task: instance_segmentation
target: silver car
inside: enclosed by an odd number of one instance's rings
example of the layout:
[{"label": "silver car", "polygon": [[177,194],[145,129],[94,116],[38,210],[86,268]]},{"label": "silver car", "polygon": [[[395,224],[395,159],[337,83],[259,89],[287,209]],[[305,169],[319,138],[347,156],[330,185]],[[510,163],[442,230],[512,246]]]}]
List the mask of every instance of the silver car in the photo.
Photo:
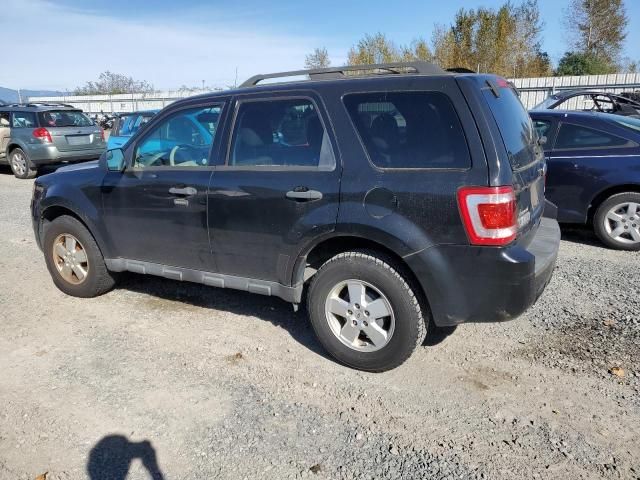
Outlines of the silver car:
[{"label": "silver car", "polygon": [[8,163],[17,178],[32,178],[36,176],[38,168],[43,165],[67,162],[74,162],[97,159],[107,149],[103,130],[99,127],[80,110],[66,104],[51,104],[28,103],[24,104],[0,105],[0,163]]}]

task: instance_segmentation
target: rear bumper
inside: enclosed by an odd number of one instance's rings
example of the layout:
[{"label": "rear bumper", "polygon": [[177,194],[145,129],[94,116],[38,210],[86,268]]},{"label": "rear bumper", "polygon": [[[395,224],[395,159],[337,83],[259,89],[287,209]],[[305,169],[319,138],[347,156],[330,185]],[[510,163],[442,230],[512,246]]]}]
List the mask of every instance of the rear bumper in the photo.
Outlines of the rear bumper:
[{"label": "rear bumper", "polygon": [[106,142],[104,147],[79,150],[75,151],[60,151],[53,145],[47,144],[29,145],[27,152],[32,163],[36,165],[42,165],[66,162],[75,162],[98,159],[106,150]]},{"label": "rear bumper", "polygon": [[450,245],[437,246],[410,256],[405,259],[420,281],[429,301],[434,321],[438,326],[451,326],[466,322],[490,322],[510,320],[524,313],[543,292],[553,273],[560,243],[560,230],[556,219],[543,218],[534,238],[526,248],[518,245],[502,248]]}]

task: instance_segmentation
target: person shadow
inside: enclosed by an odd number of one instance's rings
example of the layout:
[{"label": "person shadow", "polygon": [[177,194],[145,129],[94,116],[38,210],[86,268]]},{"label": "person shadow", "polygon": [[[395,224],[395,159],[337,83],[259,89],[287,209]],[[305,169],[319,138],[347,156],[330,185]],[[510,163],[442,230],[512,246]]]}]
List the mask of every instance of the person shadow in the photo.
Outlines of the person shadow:
[{"label": "person shadow", "polygon": [[90,480],[125,480],[133,460],[139,459],[147,470],[152,480],[164,480],[164,476],[159,467],[155,451],[151,443],[147,440],[139,442],[131,442],[123,435],[109,435],[104,437],[94,446],[90,452],[87,466],[87,470]]}]

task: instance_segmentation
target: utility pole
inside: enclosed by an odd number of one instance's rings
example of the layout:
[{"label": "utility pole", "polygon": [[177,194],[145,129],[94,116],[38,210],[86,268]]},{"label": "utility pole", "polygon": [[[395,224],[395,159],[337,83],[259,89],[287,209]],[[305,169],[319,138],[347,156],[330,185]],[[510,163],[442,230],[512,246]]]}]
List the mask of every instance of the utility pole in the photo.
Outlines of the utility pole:
[{"label": "utility pole", "polygon": [[205,81],[203,78],[202,83],[202,89],[204,92],[205,86]]},{"label": "utility pole", "polygon": [[235,71],[234,88],[237,88],[238,72],[238,68],[236,65]]},{"label": "utility pole", "polygon": [[17,91],[18,93],[18,103],[22,103],[21,89],[19,87]]}]

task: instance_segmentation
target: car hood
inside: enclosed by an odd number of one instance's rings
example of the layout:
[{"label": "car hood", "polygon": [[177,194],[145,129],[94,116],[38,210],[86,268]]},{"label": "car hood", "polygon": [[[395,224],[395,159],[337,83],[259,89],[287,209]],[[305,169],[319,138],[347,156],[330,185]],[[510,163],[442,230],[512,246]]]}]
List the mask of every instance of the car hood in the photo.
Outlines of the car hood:
[{"label": "car hood", "polygon": [[85,170],[90,169],[94,169],[98,168],[99,164],[99,160],[85,162],[64,166],[56,170],[56,172],[67,172]]}]

